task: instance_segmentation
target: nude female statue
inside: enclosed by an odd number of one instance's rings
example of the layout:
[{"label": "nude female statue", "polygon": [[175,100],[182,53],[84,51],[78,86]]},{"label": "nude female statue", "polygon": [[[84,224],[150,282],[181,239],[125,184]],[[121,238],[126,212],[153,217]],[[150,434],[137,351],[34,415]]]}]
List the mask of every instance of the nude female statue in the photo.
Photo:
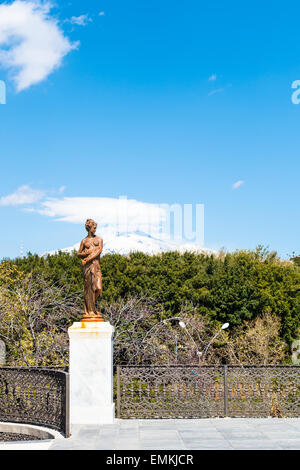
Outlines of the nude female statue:
[{"label": "nude female statue", "polygon": [[84,321],[104,321],[101,315],[101,313],[96,310],[96,301],[102,293],[102,278],[100,262],[100,255],[103,249],[103,239],[100,237],[95,235],[97,227],[97,223],[91,219],[87,219],[85,226],[88,233],[87,237],[82,240],[79,248],[78,255],[81,259],[84,282],[84,308],[85,314],[82,319]]}]

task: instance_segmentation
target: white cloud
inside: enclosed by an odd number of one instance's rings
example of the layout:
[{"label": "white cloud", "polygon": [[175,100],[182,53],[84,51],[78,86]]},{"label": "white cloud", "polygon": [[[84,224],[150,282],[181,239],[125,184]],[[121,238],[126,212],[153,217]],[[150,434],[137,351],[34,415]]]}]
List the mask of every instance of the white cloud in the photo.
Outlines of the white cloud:
[{"label": "white cloud", "polygon": [[[19,188],[12,194],[0,198],[0,206],[23,206],[22,210],[28,213],[37,213],[55,220],[75,224],[84,224],[87,218],[93,218],[98,223],[101,233],[115,235],[142,232],[148,236],[159,238],[160,240],[167,239],[181,240],[185,238],[190,241],[196,237],[198,243],[199,234],[202,242],[202,232],[198,234],[193,232],[193,215],[191,210],[178,204],[156,204],[139,201],[125,197],[114,198],[96,197],[67,197],[61,196],[66,187],[62,186],[55,190],[35,190],[25,185]],[[199,209],[196,205],[196,218],[200,216]],[[199,224],[196,219],[196,225],[199,232]],[[49,196],[54,193],[57,196]]]},{"label": "white cloud", "polygon": [[245,183],[243,180],[240,180],[236,182],[232,185],[232,189],[236,190],[237,189]]},{"label": "white cloud", "polygon": [[99,11],[99,16],[104,16],[105,14],[104,10],[103,12],[102,10],[100,13]]},{"label": "white cloud", "polygon": [[210,81],[215,81],[217,79],[217,75],[216,74],[212,74],[208,79]]},{"label": "white cloud", "polygon": [[5,3],[0,5],[0,66],[5,67],[11,72],[18,91],[23,90],[46,79],[54,70],[60,66],[64,56],[77,47],[79,43],[71,43],[60,28],[57,21],[50,13],[52,6],[50,3],[39,0],[16,0],[9,4]]},{"label": "white cloud", "polygon": [[14,206],[35,203],[39,201],[44,197],[45,193],[44,191],[32,189],[28,185],[24,185],[19,187],[15,192],[9,195],[0,198],[0,206]]},{"label": "white cloud", "polygon": [[68,22],[72,24],[75,24],[81,26],[86,26],[88,23],[93,21],[92,19],[88,14],[84,14],[77,17],[75,16],[73,16],[68,20],[65,21]]},{"label": "white cloud", "polygon": [[167,213],[166,209],[157,204],[146,203],[132,199],[123,198],[85,197],[66,197],[62,198],[48,198],[41,202],[41,207],[35,211],[46,216],[55,218],[58,221],[67,222],[77,224],[83,224],[87,218],[92,218],[96,220],[102,230],[125,232],[139,231],[153,234],[158,233],[162,224],[166,222]]}]

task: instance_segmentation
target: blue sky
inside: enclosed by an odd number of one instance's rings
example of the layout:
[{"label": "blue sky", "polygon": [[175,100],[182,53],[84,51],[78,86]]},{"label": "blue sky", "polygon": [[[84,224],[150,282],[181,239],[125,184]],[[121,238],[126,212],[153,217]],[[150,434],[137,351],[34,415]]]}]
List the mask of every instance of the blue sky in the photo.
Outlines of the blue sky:
[{"label": "blue sky", "polygon": [[[147,203],[205,204],[205,243],[208,248],[251,249],[262,243],[286,257],[299,250],[300,221],[299,214],[299,146],[300,106],[292,103],[292,82],[300,78],[299,4],[295,2],[251,2],[251,6],[235,1],[204,2],[195,0],[186,3],[170,1],[91,1],[56,2],[55,7],[39,16],[42,22],[55,24],[60,36],[51,36],[55,52],[60,51],[61,57],[53,68],[44,62],[53,56],[40,50],[41,69],[36,70],[37,64],[26,49],[35,41],[44,45],[42,35],[48,31],[40,28],[41,37],[30,38],[31,31],[21,31],[32,40],[25,42],[21,57],[1,55],[15,47],[15,40],[1,41],[1,9],[0,16],[0,79],[7,83],[7,105],[0,105],[0,144],[1,166],[0,207],[0,258],[18,256],[22,240],[26,251],[40,253],[74,244],[84,236],[82,224],[58,221],[54,208],[51,214],[42,212],[43,202],[86,197],[117,198],[121,195]],[[0,2],[5,7],[16,2]],[[10,23],[11,32],[18,27]],[[2,33],[8,30],[2,22]],[[243,181],[235,190],[233,184]]]}]

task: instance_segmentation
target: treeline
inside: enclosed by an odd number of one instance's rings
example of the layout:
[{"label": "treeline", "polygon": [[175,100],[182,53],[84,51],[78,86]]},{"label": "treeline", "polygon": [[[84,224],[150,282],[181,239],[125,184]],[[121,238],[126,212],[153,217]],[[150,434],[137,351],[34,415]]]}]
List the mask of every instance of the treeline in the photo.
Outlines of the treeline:
[{"label": "treeline", "polygon": [[[266,314],[273,315],[280,321],[280,337],[289,345],[300,334],[300,274],[299,257],[295,257],[293,261],[284,261],[278,258],[276,254],[259,246],[255,251],[240,251],[215,255],[169,252],[152,256],[141,253],[133,253],[127,256],[115,255],[106,255],[101,258],[101,263],[103,278],[103,303],[107,305],[120,300],[143,296],[153,299],[160,305],[163,318],[173,317],[181,311],[184,304],[192,304],[197,315],[212,322],[230,322],[232,332],[246,326],[250,322]],[[26,257],[4,262],[13,264],[23,273],[42,277],[52,283],[75,293],[82,293],[83,289],[80,262],[75,252],[71,254],[61,253],[45,257],[30,254]]]}]

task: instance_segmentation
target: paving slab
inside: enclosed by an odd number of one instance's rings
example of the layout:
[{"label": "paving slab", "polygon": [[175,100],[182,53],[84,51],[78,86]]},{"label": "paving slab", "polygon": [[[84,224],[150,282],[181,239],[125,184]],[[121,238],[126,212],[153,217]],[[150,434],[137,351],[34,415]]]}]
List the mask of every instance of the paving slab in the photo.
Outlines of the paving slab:
[{"label": "paving slab", "polygon": [[242,449],[259,450],[269,450],[300,449],[300,418],[279,419],[223,418],[211,419],[134,420],[116,420],[114,424],[99,426],[90,426],[82,425],[72,428],[72,436],[68,439],[54,441],[50,444],[50,450],[72,449],[119,450],[197,450],[238,450]]},{"label": "paving slab", "polygon": [[277,445],[279,445],[282,449],[287,450],[300,450],[300,440],[298,439],[283,439],[285,440],[281,440],[277,441]]},{"label": "paving slab", "polygon": [[243,439],[244,440],[237,440],[229,441],[231,445],[234,450],[281,450],[283,449],[278,442],[276,442],[269,440],[255,440],[253,439],[248,441]]},{"label": "paving slab", "polygon": [[190,441],[185,443],[186,447],[186,449],[193,450],[232,450],[233,448],[232,446],[228,441],[219,439],[213,440],[206,440],[202,439],[204,440],[198,440],[197,442],[193,441]]},{"label": "paving slab", "polygon": [[240,430],[226,430],[225,432],[221,431],[221,432],[226,440],[235,440],[233,439],[240,440],[257,440],[262,439],[267,437],[261,432],[254,430],[244,430],[246,431]]},{"label": "paving slab", "polygon": [[184,435],[180,433],[181,439],[182,437],[183,442],[193,441],[197,441],[200,442],[203,440],[218,440],[223,439],[225,438],[221,435],[223,434],[215,433],[202,433],[204,434],[198,433],[194,433],[184,434]]}]

